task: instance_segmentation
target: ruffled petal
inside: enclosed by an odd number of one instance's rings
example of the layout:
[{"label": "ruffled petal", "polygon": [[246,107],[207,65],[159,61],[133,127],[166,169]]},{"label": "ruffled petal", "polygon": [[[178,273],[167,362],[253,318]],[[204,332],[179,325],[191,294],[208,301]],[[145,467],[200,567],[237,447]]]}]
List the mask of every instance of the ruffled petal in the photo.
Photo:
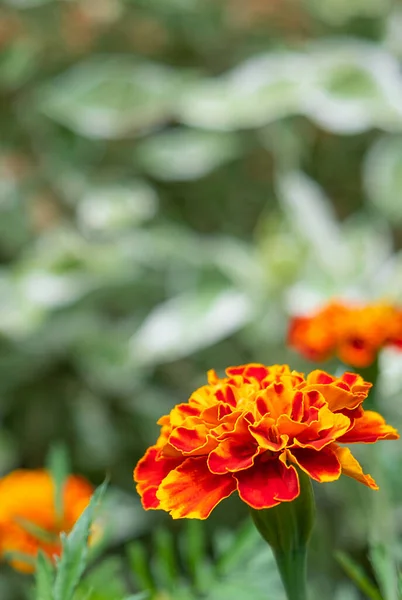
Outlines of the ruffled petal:
[{"label": "ruffled petal", "polygon": [[169,438],[169,443],[177,450],[185,456],[207,454],[216,447],[217,443],[209,434],[210,428],[203,423],[199,424],[195,424],[191,427],[179,427],[174,429]]},{"label": "ruffled petal", "polygon": [[238,482],[237,486],[240,498],[250,506],[255,509],[271,508],[282,502],[292,501],[299,495],[300,491],[299,481],[296,470],[293,466],[287,466],[276,457],[269,458],[265,455],[261,455],[255,462],[254,466],[249,469],[239,472],[234,475]]},{"label": "ruffled petal", "polygon": [[236,490],[236,483],[231,474],[217,475],[210,472],[207,465],[206,458],[187,458],[182,464],[168,474],[159,487],[156,496],[159,501],[159,508],[169,512],[173,519],[184,518],[206,519],[219,502]]},{"label": "ruffled petal", "polygon": [[258,455],[259,451],[257,441],[250,437],[249,439],[244,439],[234,440],[228,439],[221,442],[217,448],[211,452],[208,458],[208,466],[212,473],[219,474],[223,474],[229,472],[234,472],[248,468],[254,464],[254,458]]},{"label": "ruffled petal", "polygon": [[244,377],[251,377],[261,381],[267,377],[269,373],[269,368],[261,364],[257,363],[251,363],[251,364],[236,366],[238,367],[229,367],[226,371],[227,375],[230,377],[237,375],[240,375]]},{"label": "ruffled petal", "polygon": [[236,408],[237,400],[236,388],[232,385],[226,384],[227,385],[222,385],[215,391],[215,396],[219,401],[229,405]]},{"label": "ruffled petal", "polygon": [[379,490],[378,486],[373,478],[368,474],[364,473],[360,464],[352,454],[349,448],[345,447],[337,447],[335,450],[337,457],[341,464],[342,474],[346,475],[353,478],[374,490]]},{"label": "ruffled petal", "polygon": [[[144,489],[141,496],[141,502],[143,506],[146,510],[155,510],[160,508],[159,501],[156,496],[157,491],[159,486],[153,485]],[[138,492],[138,485],[137,490]]]},{"label": "ruffled petal", "polygon": [[182,426],[185,420],[189,417],[198,417],[201,411],[200,408],[191,404],[186,403],[182,403],[174,407],[169,415],[170,419],[170,424],[172,428]]},{"label": "ruffled petal", "polygon": [[293,448],[287,452],[289,457],[304,471],[313,479],[319,482],[329,482],[339,479],[341,472],[341,465],[334,451],[331,448],[327,447],[319,452],[308,448]]},{"label": "ruffled petal", "polygon": [[134,471],[134,480],[137,484],[137,491],[141,497],[142,503],[145,509],[155,509],[159,508],[159,502],[156,497],[156,492],[161,482],[168,474],[171,470],[176,468],[183,460],[183,458],[167,458],[161,457],[160,448],[152,445],[147,451],[143,458],[139,461]]},{"label": "ruffled petal", "polygon": [[298,447],[305,448],[310,448],[318,451],[332,443],[349,429],[351,425],[350,419],[346,416],[340,413],[333,413],[325,406],[316,412],[316,419],[309,422],[300,422],[294,421],[286,415],[281,416],[278,420],[278,430],[288,435],[290,440],[289,445],[293,444]]},{"label": "ruffled petal", "polygon": [[294,391],[291,385],[287,385],[282,382],[273,382],[265,389],[259,393],[256,399],[256,407],[261,416],[267,415],[274,419],[285,413],[291,413],[294,395]]},{"label": "ruffled petal", "polygon": [[365,411],[363,416],[355,420],[353,428],[336,440],[341,443],[373,443],[379,440],[392,440],[399,439],[399,434],[395,429],[387,424],[382,416],[376,412],[372,411]]},{"label": "ruffled petal", "polygon": [[357,396],[351,392],[341,388],[333,384],[314,384],[310,386],[308,386],[302,391],[313,391],[320,392],[325,399],[329,409],[333,412],[345,409],[354,409],[362,403],[365,398],[363,397]]},{"label": "ruffled petal", "polygon": [[320,370],[315,370],[308,375],[306,379],[306,384],[303,388],[304,391],[311,390],[316,390],[322,393],[331,411],[335,412],[345,409],[352,410],[358,407],[365,399],[368,395],[372,384],[363,380],[359,374],[344,373],[339,379]]},{"label": "ruffled petal", "polygon": [[259,422],[254,425],[250,425],[249,430],[252,435],[258,443],[260,447],[265,450],[270,450],[274,452],[282,450],[288,442],[289,438],[288,434],[283,434],[275,423],[275,420],[268,416],[264,416]]}]

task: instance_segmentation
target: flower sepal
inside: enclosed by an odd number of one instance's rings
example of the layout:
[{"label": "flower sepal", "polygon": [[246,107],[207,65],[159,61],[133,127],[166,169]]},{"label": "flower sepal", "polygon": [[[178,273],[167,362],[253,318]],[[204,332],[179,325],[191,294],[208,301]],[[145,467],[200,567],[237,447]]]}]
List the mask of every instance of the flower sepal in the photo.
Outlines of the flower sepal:
[{"label": "flower sepal", "polygon": [[276,560],[283,584],[287,594],[288,600],[307,600],[306,573],[307,550],[314,523],[315,513],[315,500],[310,477],[298,468],[298,473],[300,485],[300,495],[291,502],[282,502],[273,508],[259,510],[251,509],[251,514],[255,525],[261,535],[271,547]]}]

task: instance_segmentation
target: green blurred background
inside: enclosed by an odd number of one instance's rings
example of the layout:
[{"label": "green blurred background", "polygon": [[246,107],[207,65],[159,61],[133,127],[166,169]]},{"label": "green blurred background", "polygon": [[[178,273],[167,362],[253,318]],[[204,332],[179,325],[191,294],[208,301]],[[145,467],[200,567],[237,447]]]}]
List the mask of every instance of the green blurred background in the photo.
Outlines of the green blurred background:
[{"label": "green blurred background", "polygon": [[[314,368],[284,346],[289,314],[308,309],[333,296],[369,299],[386,298],[402,303],[402,5],[384,0],[2,0],[0,8],[0,467],[2,474],[16,467],[42,467],[52,441],[67,442],[74,468],[98,484],[108,472],[116,501],[108,555],[123,556],[125,543],[137,537],[152,555],[152,530],[173,527],[168,516],[142,512],[132,481],[132,467],[157,435],[156,419],[205,381],[205,370],[254,361],[269,364],[287,362],[299,370]],[[364,562],[375,514],[381,516],[381,531],[402,532],[401,444],[393,443],[373,455],[363,449],[360,455],[368,470],[385,484],[372,507],[371,493],[346,480],[317,489],[321,513],[313,553],[312,577],[323,597],[350,600],[358,598],[332,556],[333,548],[344,549]],[[395,426],[402,422],[402,357],[388,352],[381,359],[382,411]],[[233,499],[218,509],[205,528],[234,528],[247,517],[245,508]],[[0,573],[1,600],[19,599],[20,581],[5,566]],[[211,590],[211,600],[224,600],[224,592]],[[175,522],[174,536],[183,528]]]}]

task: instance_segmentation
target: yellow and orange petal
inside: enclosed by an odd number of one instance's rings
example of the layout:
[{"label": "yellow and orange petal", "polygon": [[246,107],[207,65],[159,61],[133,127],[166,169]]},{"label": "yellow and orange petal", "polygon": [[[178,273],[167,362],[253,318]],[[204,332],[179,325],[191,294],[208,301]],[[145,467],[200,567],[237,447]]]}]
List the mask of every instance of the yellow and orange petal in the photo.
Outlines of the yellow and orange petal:
[{"label": "yellow and orange petal", "polygon": [[192,518],[205,519],[222,500],[237,491],[241,499],[255,509],[270,508],[282,502],[292,502],[300,493],[298,468],[320,483],[334,481],[344,474],[374,489],[376,485],[371,476],[366,474],[348,449],[339,445],[345,443],[373,443],[379,440],[398,439],[398,434],[379,414],[364,410],[363,403],[372,386],[356,373],[346,373],[338,378],[318,369],[307,375],[290,370],[289,365],[272,365],[251,364],[227,368],[226,377],[220,378],[213,370],[208,373],[208,384],[198,389],[191,395],[187,404],[180,404],[160,421],[162,432],[156,444],[148,449],[135,468],[134,477],[144,508],[166,510],[175,518]]},{"label": "yellow and orange petal", "polygon": [[[39,550],[43,550],[50,558],[61,553],[60,532],[69,532],[87,505],[93,492],[93,488],[90,483],[80,476],[70,475],[66,480],[63,491],[63,513],[60,518],[56,511],[55,500],[55,485],[50,473],[44,470],[17,470],[0,479],[0,557],[8,561],[15,569],[25,572],[30,572],[34,570],[33,562]],[[27,560],[8,557],[13,553],[27,555]],[[33,534],[33,528],[39,528],[44,535],[39,537]]]},{"label": "yellow and orange petal", "polygon": [[335,301],[330,303],[311,315],[293,317],[290,322],[288,334],[288,343],[308,359],[314,361],[324,361],[335,355],[343,362],[356,368],[364,368],[372,364],[383,347],[390,346],[402,349],[402,309],[386,303],[379,303],[364,305],[349,304]]}]

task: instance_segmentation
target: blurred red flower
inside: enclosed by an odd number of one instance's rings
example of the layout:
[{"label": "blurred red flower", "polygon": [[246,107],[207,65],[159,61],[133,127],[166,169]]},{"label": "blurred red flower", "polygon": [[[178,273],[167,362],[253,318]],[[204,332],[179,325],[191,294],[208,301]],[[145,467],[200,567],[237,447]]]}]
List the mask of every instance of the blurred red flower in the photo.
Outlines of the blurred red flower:
[{"label": "blurred red flower", "polygon": [[343,362],[354,367],[361,368],[370,366],[375,360],[379,351],[386,346],[391,346],[402,348],[402,309],[385,303],[371,304],[363,306],[344,304],[340,302],[331,302],[320,310],[308,316],[294,316],[290,323],[288,335],[288,344],[312,361],[323,361],[335,355]]}]

